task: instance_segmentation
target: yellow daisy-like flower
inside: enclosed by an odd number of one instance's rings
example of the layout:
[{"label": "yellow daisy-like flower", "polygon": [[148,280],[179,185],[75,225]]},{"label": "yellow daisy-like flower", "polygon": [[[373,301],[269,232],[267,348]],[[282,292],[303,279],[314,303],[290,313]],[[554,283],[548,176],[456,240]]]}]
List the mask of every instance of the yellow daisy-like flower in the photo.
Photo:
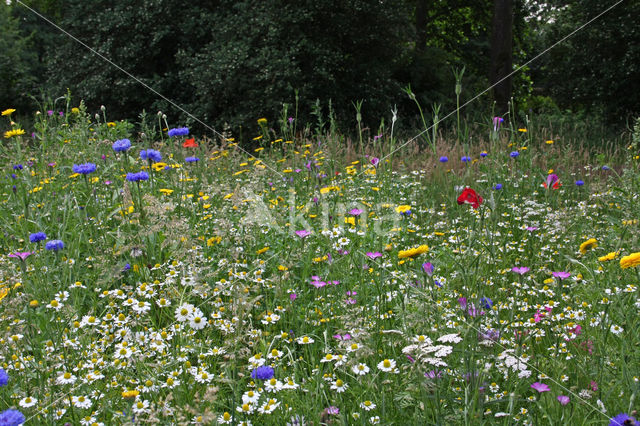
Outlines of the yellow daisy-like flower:
[{"label": "yellow daisy-like flower", "polygon": [[4,116],[8,116],[12,114],[12,113],[16,111],[15,109],[10,108],[3,111],[2,111],[1,115]]},{"label": "yellow daisy-like flower", "polygon": [[406,250],[402,250],[398,252],[398,258],[402,259],[405,258],[411,258],[421,254],[426,253],[429,249],[427,245],[420,245],[420,246]]},{"label": "yellow daisy-like flower", "polygon": [[6,138],[10,138],[16,136],[22,135],[26,132],[22,129],[14,129],[7,131],[4,134],[5,139]]},{"label": "yellow daisy-like flower", "polygon": [[131,398],[136,398],[139,394],[140,392],[136,390],[130,390],[126,391],[123,391],[122,393],[122,397],[126,399]]},{"label": "yellow daisy-like flower", "polygon": [[618,256],[618,252],[611,252],[607,254],[607,255],[599,257],[598,260],[603,262],[605,261],[609,261],[614,259]]},{"label": "yellow daisy-like flower", "polygon": [[550,145],[554,144],[554,140],[548,140],[544,142],[548,145]]},{"label": "yellow daisy-like flower", "polygon": [[518,132],[525,133],[527,132],[527,129],[525,128],[520,128],[519,127]]},{"label": "yellow daisy-like flower", "polygon": [[410,205],[401,205],[395,208],[396,212],[401,214],[406,212],[412,209]]},{"label": "yellow daisy-like flower", "polygon": [[595,238],[591,238],[584,242],[580,245],[579,250],[582,254],[584,254],[589,250],[594,248],[598,246],[597,241]]},{"label": "yellow daisy-like flower", "polygon": [[634,267],[640,265],[640,252],[636,252],[631,254],[630,254],[621,258],[620,261],[620,266],[622,269],[626,269],[632,267]]},{"label": "yellow daisy-like flower", "polygon": [[267,123],[267,119],[265,118],[261,118],[257,120],[258,124],[261,125],[266,125]]}]

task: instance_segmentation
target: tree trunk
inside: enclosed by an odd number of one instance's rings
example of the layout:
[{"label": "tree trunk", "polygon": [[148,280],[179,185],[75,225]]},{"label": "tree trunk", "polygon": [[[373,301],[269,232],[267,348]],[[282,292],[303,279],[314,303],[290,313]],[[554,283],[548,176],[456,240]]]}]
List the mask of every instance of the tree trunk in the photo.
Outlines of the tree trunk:
[{"label": "tree trunk", "polygon": [[512,79],[509,75],[512,71],[512,38],[513,16],[513,0],[495,0],[492,26],[491,49],[490,81],[493,86],[493,94],[496,105],[496,114],[503,117],[509,110],[508,104],[512,95]]},{"label": "tree trunk", "polygon": [[426,36],[427,14],[427,6],[428,0],[417,0],[416,6],[415,17],[416,32],[415,47],[415,52],[424,52],[426,45]]}]

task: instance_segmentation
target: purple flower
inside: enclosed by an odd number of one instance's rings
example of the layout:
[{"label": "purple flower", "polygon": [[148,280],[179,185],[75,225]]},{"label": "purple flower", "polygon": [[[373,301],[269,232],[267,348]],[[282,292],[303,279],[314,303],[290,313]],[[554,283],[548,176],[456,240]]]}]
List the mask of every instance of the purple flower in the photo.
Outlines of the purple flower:
[{"label": "purple flower", "polygon": [[636,426],[640,425],[640,422],[638,422],[632,417],[625,413],[621,413],[610,420],[609,426]]},{"label": "purple flower", "polygon": [[32,254],[35,252],[16,252],[8,255],[10,257],[19,258],[23,261]]},{"label": "purple flower", "polygon": [[0,425],[15,426],[22,425],[26,420],[25,416],[19,411],[14,409],[8,409],[0,413]]},{"label": "purple flower", "polygon": [[187,157],[185,158],[185,162],[190,163],[198,162],[200,159],[198,157],[194,157],[194,156],[192,157]]},{"label": "purple flower", "polygon": [[429,262],[427,262],[422,264],[422,268],[424,272],[425,273],[429,276],[432,276],[434,269],[434,265]]},{"label": "purple flower", "polygon": [[89,163],[80,164],[76,165],[75,163],[72,167],[73,172],[76,173],[86,175],[90,173],[95,172],[97,166],[93,163],[87,162]]},{"label": "purple flower", "polygon": [[531,387],[540,393],[548,391],[550,391],[550,387],[548,385],[538,382],[536,382],[532,384]]},{"label": "purple flower", "polygon": [[117,152],[126,152],[131,146],[131,141],[128,139],[120,139],[115,141],[112,145],[112,149]]},{"label": "purple flower", "polygon": [[377,258],[382,257],[382,253],[378,252],[367,252],[366,254],[369,258],[373,259]]},{"label": "purple flower", "polygon": [[251,376],[254,379],[267,380],[271,379],[274,375],[274,370],[272,367],[268,366],[260,366],[252,371]]},{"label": "purple flower", "polygon": [[559,182],[559,177],[555,174],[549,174],[547,177],[546,181],[547,187],[551,187],[552,186],[556,183]]},{"label": "purple flower", "polygon": [[484,151],[480,153],[480,157],[483,158],[487,157],[488,155],[489,154],[485,151]]},{"label": "purple flower", "polygon": [[431,370],[425,373],[424,372],[424,376],[429,379],[432,379],[441,378],[443,374],[442,371],[436,370]]},{"label": "purple flower", "polygon": [[46,239],[47,237],[45,233],[43,232],[36,232],[29,235],[30,242],[35,243]]},{"label": "purple flower", "polygon": [[568,396],[560,395],[557,398],[561,405],[565,406],[566,405],[570,402],[570,398]]},{"label": "purple flower", "polygon": [[607,171],[610,170],[610,167],[606,165],[603,165],[602,168],[603,171]]},{"label": "purple flower", "polygon": [[487,309],[491,309],[493,305],[493,303],[491,299],[487,297],[482,297],[479,302],[480,302],[481,306],[482,306]]},{"label": "purple flower", "polygon": [[501,123],[505,120],[501,117],[496,117],[498,116],[494,117],[493,116],[493,121],[494,131],[498,131],[500,128]]},{"label": "purple flower", "polygon": [[330,415],[338,415],[340,412],[339,408],[334,406],[329,406],[327,409],[327,413]]},{"label": "purple flower", "polygon": [[582,180],[577,180],[576,182],[575,180],[575,185],[578,186],[582,186],[584,185],[584,181]]},{"label": "purple flower", "polygon": [[64,244],[63,241],[59,240],[49,240],[45,245],[45,249],[47,250],[54,251],[58,251],[64,248]]},{"label": "purple flower", "polygon": [[439,160],[441,163],[445,163],[448,162],[448,157],[444,156],[441,156]]},{"label": "purple flower", "polygon": [[495,190],[501,190],[503,187],[504,186],[500,183],[496,184],[493,188]]},{"label": "purple flower", "polygon": [[6,386],[9,380],[9,377],[7,373],[4,369],[0,368],[0,387]]},{"label": "purple flower", "polygon": [[512,158],[516,158],[520,155],[518,151],[513,151],[510,153],[510,157]]},{"label": "purple flower", "polygon": [[148,150],[142,150],[140,153],[140,158],[143,160],[147,160],[150,162],[160,162],[162,159],[162,155],[159,151],[151,149],[146,149]]},{"label": "purple flower", "polygon": [[299,230],[295,231],[295,233],[298,237],[303,238],[304,238],[310,235],[311,233],[310,231],[306,230],[302,229],[304,230]]},{"label": "purple flower", "polygon": [[189,130],[186,126],[181,128],[173,128],[168,131],[168,136],[170,137],[185,136],[189,135]]},{"label": "purple flower", "polygon": [[467,162],[471,162],[471,157],[467,156],[462,156],[461,159],[461,161],[466,163]]},{"label": "purple flower", "polygon": [[517,273],[521,275],[525,274],[526,273],[531,269],[527,267],[514,267],[513,266],[512,271]]},{"label": "purple flower", "polygon": [[536,230],[540,228],[533,226],[529,226],[525,228],[527,229],[526,230],[531,232]]},{"label": "purple flower", "polygon": [[567,272],[563,271],[558,271],[560,272],[552,272],[552,275],[557,278],[562,279],[560,280],[570,277],[571,274]]},{"label": "purple flower", "polygon": [[149,179],[149,174],[143,171],[136,173],[127,173],[126,178],[127,181],[134,182],[145,181]]},{"label": "purple flower", "polygon": [[363,212],[364,211],[358,208],[355,208],[349,211],[349,213],[350,215],[357,216],[361,215]]},{"label": "purple flower", "polygon": [[370,161],[373,166],[376,167],[377,167],[377,164],[378,166],[380,160],[376,157],[371,157]]},{"label": "purple flower", "polygon": [[464,309],[467,307],[467,301],[466,297],[460,297],[459,299],[458,297],[458,302],[461,308]]}]

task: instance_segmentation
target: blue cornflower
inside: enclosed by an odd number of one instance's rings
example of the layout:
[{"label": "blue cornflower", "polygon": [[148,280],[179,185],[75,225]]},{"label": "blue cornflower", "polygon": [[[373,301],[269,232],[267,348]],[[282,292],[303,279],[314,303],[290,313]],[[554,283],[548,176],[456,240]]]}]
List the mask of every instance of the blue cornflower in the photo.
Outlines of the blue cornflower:
[{"label": "blue cornflower", "polygon": [[13,166],[13,170],[21,170],[23,169],[23,165],[21,164],[17,164]]},{"label": "blue cornflower", "polygon": [[49,240],[45,245],[45,249],[48,250],[52,251],[56,251],[60,250],[64,248],[64,244],[63,241],[59,240]]},{"label": "blue cornflower", "polygon": [[449,157],[444,156],[440,157],[439,161],[442,163],[444,163],[448,162],[448,158]]},{"label": "blue cornflower", "polygon": [[576,186],[582,186],[584,185],[584,181],[582,180],[577,180],[575,183]]},{"label": "blue cornflower", "polygon": [[149,179],[149,174],[143,171],[136,173],[127,173],[126,178],[127,181],[134,182],[145,181]]},{"label": "blue cornflower", "polygon": [[488,153],[485,151],[484,151],[480,153],[480,157],[484,158],[488,156]]},{"label": "blue cornflower", "polygon": [[130,270],[131,269],[131,265],[128,263],[126,263],[122,270],[122,272],[125,272]]},{"label": "blue cornflower", "polygon": [[632,417],[625,413],[621,413],[610,420],[609,426],[636,426],[640,425],[640,422],[638,422]]},{"label": "blue cornflower", "polygon": [[461,159],[462,162],[469,162],[471,161],[471,157],[467,156],[462,156]]},{"label": "blue cornflower", "polygon": [[274,375],[274,370],[272,367],[268,366],[260,366],[252,371],[251,376],[254,379],[267,380],[271,379]]},{"label": "blue cornflower", "polygon": [[29,238],[30,242],[35,243],[46,239],[47,237],[47,235],[43,232],[38,232],[30,234]]},{"label": "blue cornflower", "polygon": [[89,163],[79,164],[74,164],[72,167],[73,172],[75,173],[87,175],[96,171],[96,165],[93,163],[87,162]]},{"label": "blue cornflower", "polygon": [[151,149],[146,149],[148,150],[143,150],[140,152],[140,156],[142,160],[148,160],[151,162],[160,162],[162,159],[162,155],[159,151]]},{"label": "blue cornflower", "polygon": [[482,297],[479,302],[480,302],[481,306],[482,306],[487,309],[491,309],[493,305],[493,303],[491,299],[487,297]]},{"label": "blue cornflower", "polygon": [[0,413],[0,425],[13,426],[17,426],[25,423],[26,419],[24,415],[18,410],[12,409],[8,409]]},{"label": "blue cornflower", "polygon": [[190,163],[194,162],[198,162],[200,159],[197,157],[186,157],[185,160],[185,162]]},{"label": "blue cornflower", "polygon": [[15,179],[13,180],[17,179],[17,175],[14,173],[13,173],[10,175],[12,179]]},{"label": "blue cornflower", "polygon": [[606,165],[603,165],[602,168],[603,171],[607,171],[610,170],[610,167]]},{"label": "blue cornflower", "polygon": [[112,145],[113,150],[117,152],[126,152],[131,146],[131,141],[128,139],[119,139],[121,140],[116,140]]},{"label": "blue cornflower", "polygon": [[6,386],[9,380],[9,377],[7,373],[4,369],[0,368],[0,387]]},{"label": "blue cornflower", "polygon": [[189,134],[189,130],[186,126],[181,128],[173,128],[168,131],[168,136],[171,137],[182,136],[186,136]]},{"label": "blue cornflower", "polygon": [[515,158],[519,156],[521,154],[517,151],[513,151],[510,153],[510,157],[513,158]]},{"label": "blue cornflower", "polygon": [[493,188],[495,190],[501,190],[503,187],[504,186],[500,183],[496,184]]}]

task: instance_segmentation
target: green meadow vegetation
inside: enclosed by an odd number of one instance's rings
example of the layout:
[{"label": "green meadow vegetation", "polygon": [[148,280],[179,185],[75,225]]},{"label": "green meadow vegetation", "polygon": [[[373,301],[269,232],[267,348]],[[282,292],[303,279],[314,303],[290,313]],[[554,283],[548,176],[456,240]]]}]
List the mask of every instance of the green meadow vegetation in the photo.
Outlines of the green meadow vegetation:
[{"label": "green meadow vegetation", "polygon": [[162,113],[131,121],[111,121],[106,107],[94,113],[70,99],[32,113],[33,128],[22,128],[10,104],[2,107],[1,251],[0,276],[0,399],[4,424],[247,424],[262,425],[443,424],[556,425],[633,424],[640,384],[639,207],[638,203],[640,124],[610,143],[588,144],[588,136],[531,119],[506,122],[488,115],[463,139],[454,127],[445,131],[426,130],[417,137],[395,134],[395,115],[376,131],[347,136],[328,118],[302,124],[285,113],[278,121],[256,118],[252,148],[237,144],[230,133],[207,138],[194,135],[180,123],[170,123]]}]

